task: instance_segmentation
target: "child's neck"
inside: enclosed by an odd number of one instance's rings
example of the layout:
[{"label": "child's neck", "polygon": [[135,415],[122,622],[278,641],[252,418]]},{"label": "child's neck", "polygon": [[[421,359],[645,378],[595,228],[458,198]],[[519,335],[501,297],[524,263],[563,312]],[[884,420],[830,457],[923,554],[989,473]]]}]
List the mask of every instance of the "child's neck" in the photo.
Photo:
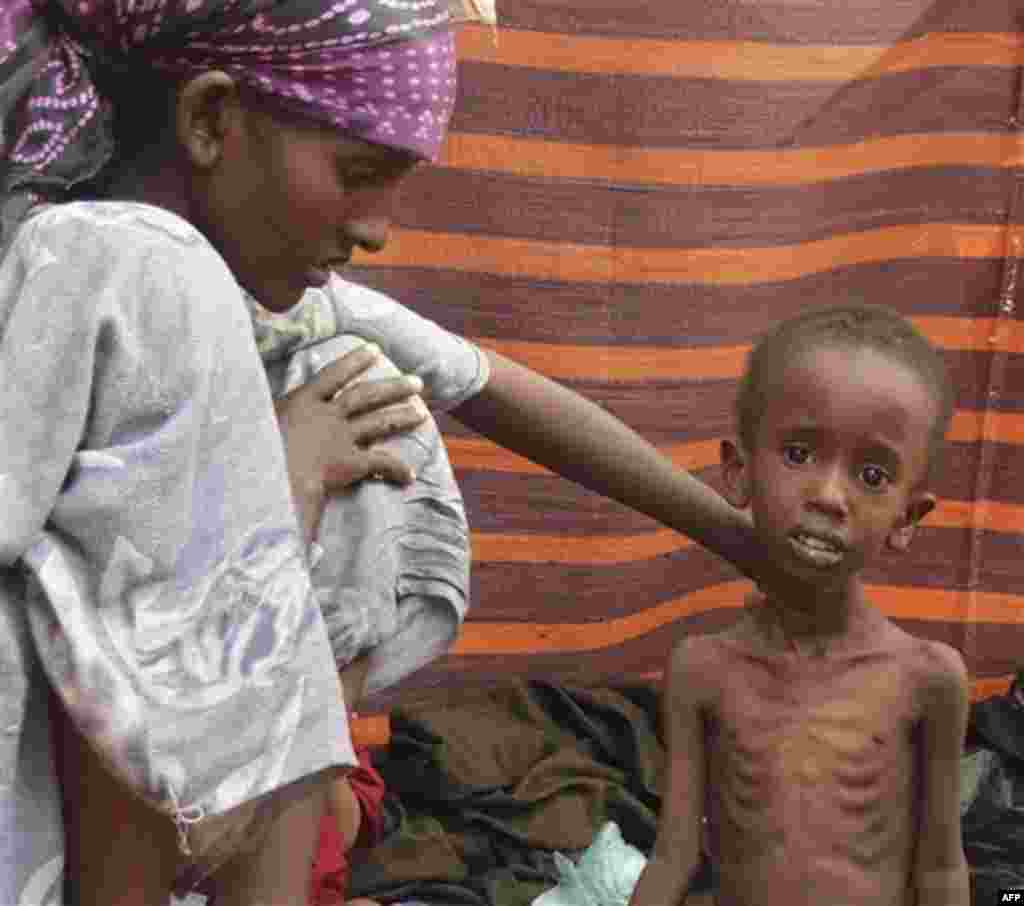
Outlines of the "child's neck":
[{"label": "child's neck", "polygon": [[866,629],[874,612],[866,600],[861,582],[854,577],[844,589],[821,593],[805,591],[783,595],[757,592],[752,599],[754,619],[760,633],[772,648],[800,656],[822,657],[841,648],[853,636]]}]

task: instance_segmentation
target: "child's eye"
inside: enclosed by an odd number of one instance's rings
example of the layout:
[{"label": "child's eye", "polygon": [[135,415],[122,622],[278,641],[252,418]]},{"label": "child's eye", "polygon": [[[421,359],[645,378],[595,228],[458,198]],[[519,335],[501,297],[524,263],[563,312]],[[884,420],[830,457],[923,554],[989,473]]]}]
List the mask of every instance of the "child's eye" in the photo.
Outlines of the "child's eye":
[{"label": "child's eye", "polygon": [[865,484],[874,489],[881,489],[889,482],[890,477],[886,471],[880,467],[873,465],[865,465],[861,471],[861,478]]},{"label": "child's eye", "polygon": [[785,462],[794,465],[802,465],[807,463],[811,457],[811,453],[808,447],[796,444],[786,444],[783,448],[783,458]]}]

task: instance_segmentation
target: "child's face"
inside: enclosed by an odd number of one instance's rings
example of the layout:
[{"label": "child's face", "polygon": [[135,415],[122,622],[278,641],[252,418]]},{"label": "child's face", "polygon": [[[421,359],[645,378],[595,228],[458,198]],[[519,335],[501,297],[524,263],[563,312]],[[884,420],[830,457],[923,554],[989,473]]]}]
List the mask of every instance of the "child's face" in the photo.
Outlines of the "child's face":
[{"label": "child's face", "polygon": [[726,447],[724,465],[734,503],[750,505],[756,528],[788,575],[819,588],[840,587],[887,546],[903,550],[909,542],[914,524],[934,506],[934,498],[921,487],[927,473],[930,429],[937,414],[937,402],[923,381],[909,368],[871,349],[824,348],[809,351],[787,364],[760,420],[756,447],[750,454],[733,446],[731,458]]},{"label": "child's face", "polygon": [[416,165],[417,159],[411,154],[338,135],[328,127],[282,119],[246,109],[241,126],[225,139],[225,166],[206,197],[206,230],[238,279],[265,307],[278,312],[296,305],[307,288],[325,283],[330,269],[345,265],[356,247],[375,252],[386,244],[391,220],[391,208],[399,183]]}]

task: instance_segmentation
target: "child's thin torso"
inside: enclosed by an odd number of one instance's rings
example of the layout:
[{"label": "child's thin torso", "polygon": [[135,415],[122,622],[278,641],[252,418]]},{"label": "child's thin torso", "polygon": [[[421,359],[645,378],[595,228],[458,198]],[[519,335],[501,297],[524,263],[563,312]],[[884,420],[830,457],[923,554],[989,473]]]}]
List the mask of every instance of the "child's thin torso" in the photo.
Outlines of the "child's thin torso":
[{"label": "child's thin torso", "polygon": [[915,825],[914,748],[915,711],[906,646],[886,644],[857,655],[817,657],[761,651],[729,643],[723,645],[718,700],[707,715],[709,806],[713,843],[720,869],[719,903],[781,903],[791,906],[827,901],[880,906],[906,903]]}]

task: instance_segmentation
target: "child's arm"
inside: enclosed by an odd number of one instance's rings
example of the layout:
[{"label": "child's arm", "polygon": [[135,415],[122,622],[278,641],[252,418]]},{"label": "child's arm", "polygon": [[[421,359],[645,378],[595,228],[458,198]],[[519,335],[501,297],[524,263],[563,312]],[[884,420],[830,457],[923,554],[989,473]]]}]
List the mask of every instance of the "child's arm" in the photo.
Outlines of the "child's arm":
[{"label": "child's arm", "polygon": [[746,515],[729,505],[718,493],[697,478],[679,468],[615,416],[566,387],[488,349],[491,376],[483,389],[451,412],[460,421],[499,444],[601,494],[621,502],[680,531],[731,562],[749,576],[759,577],[764,563]]},{"label": "child's arm", "polygon": [[700,856],[700,832],[704,801],[706,764],[703,725],[701,709],[702,670],[690,656],[694,640],[685,640],[674,648],[667,661],[663,702],[663,724],[665,728],[667,752],[666,779],[655,846],[630,900],[630,906],[675,906],[683,901]]},{"label": "child's arm", "polygon": [[934,665],[925,684],[920,742],[921,795],[919,828],[914,881],[917,894],[917,906],[968,906],[970,900],[968,872],[962,846],[959,807],[959,768],[969,709],[965,666],[959,654],[948,646],[931,643],[928,648]]}]

